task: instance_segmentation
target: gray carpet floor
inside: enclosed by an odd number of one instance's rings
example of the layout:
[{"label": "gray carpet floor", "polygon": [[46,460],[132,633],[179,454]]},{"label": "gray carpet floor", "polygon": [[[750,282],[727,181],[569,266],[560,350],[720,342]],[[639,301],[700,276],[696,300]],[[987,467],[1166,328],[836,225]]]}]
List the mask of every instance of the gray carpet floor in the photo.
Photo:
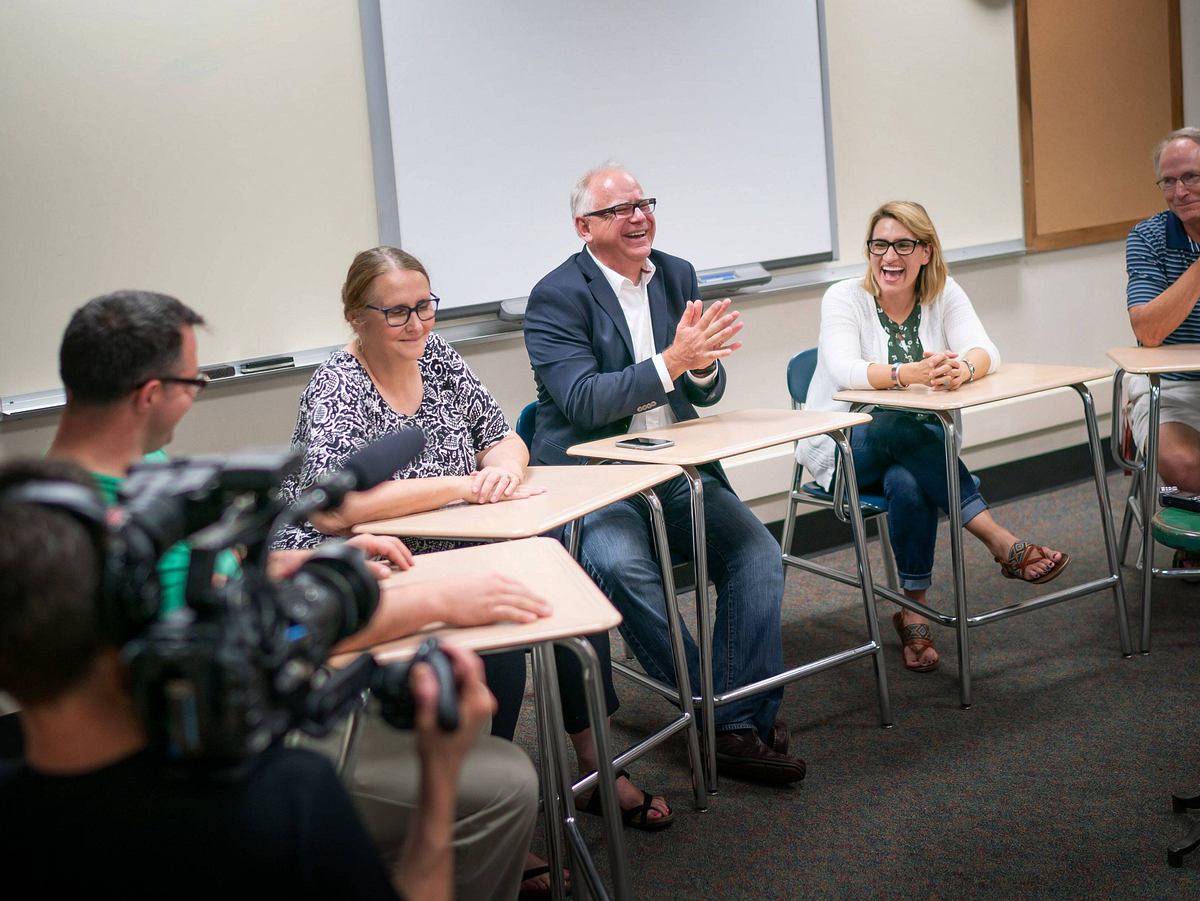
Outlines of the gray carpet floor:
[{"label": "gray carpet floor", "polygon": [[[684,742],[676,738],[633,765],[634,782],[670,798],[677,821],[663,833],[624,831],[633,891],[640,898],[1031,897],[1179,898],[1200,896],[1200,851],[1180,869],[1168,869],[1165,848],[1182,836],[1191,820],[1171,813],[1171,792],[1200,790],[1200,751],[1193,740],[1200,605],[1200,585],[1158,579],[1154,592],[1153,652],[1122,659],[1111,590],[972,630],[974,705],[963,711],[958,702],[956,649],[951,631],[934,628],[943,665],[933,674],[904,672],[888,602],[877,604],[896,726],[881,729],[870,661],[857,661],[788,686],[780,716],[792,727],[793,747],[808,763],[808,778],[796,788],[767,788],[726,779],[704,813],[692,808]],[[1069,550],[1074,558],[1055,588],[1103,575],[1105,560],[1093,486],[1087,482],[997,506],[995,516],[1019,536]],[[824,579],[789,569],[782,624],[786,659],[791,665],[860,643],[866,632],[858,593]],[[1039,590],[1004,578],[978,541],[964,536],[972,613],[1013,602]],[[668,713],[665,701],[618,677],[622,706],[613,719],[615,742],[622,747],[655,728]],[[1123,571],[1131,635],[1136,650],[1140,618],[1140,591],[1132,547]],[[930,603],[950,611],[948,545],[944,522]],[[581,825],[605,872],[603,834],[597,818],[581,817]],[[1115,473],[1109,480],[1116,525],[1129,481]],[[529,702],[518,738],[537,757]],[[848,548],[818,559],[848,568],[854,556]]]}]

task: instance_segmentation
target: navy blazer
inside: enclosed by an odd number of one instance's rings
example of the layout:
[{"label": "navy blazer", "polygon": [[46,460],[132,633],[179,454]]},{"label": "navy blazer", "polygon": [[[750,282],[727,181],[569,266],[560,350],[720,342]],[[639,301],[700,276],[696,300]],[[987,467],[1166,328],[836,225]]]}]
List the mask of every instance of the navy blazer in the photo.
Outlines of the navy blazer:
[{"label": "navy blazer", "polygon": [[[716,381],[707,389],[698,387],[686,374],[675,380],[675,390],[667,394],[651,358],[635,364],[633,345],[624,313],[611,287],[587,250],[575,254],[537,283],[530,295],[524,321],[525,343],[534,373],[538,402],[531,462],[542,465],[582,463],[583,459],[566,456],[566,449],[576,444],[627,433],[632,416],[669,403],[677,422],[698,418],[694,405],[706,406],[718,402],[726,385],[726,371],[719,363]],[[687,301],[700,298],[695,271],[688,261],[653,250],[649,256],[657,269],[648,290],[655,349],[660,352],[670,345]],[[709,470],[727,484],[719,465]],[[646,463],[655,459],[648,453]]]}]

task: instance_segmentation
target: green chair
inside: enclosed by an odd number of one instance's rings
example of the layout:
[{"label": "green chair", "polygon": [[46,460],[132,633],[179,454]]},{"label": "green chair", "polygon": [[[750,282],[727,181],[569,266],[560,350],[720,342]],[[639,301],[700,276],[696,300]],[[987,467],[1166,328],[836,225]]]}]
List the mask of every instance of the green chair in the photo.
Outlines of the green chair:
[{"label": "green chair", "polygon": [[1157,543],[1179,550],[1195,553],[1200,552],[1200,513],[1173,507],[1162,507],[1152,519],[1152,535]]}]

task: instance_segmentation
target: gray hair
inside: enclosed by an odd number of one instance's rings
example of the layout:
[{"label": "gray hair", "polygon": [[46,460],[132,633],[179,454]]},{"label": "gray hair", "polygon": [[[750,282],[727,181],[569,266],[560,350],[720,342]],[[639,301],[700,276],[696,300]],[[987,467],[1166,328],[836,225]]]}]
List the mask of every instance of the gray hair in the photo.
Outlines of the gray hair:
[{"label": "gray hair", "polygon": [[1168,134],[1155,148],[1153,152],[1153,161],[1156,178],[1161,176],[1160,163],[1162,154],[1170,143],[1182,139],[1188,139],[1200,146],[1200,128],[1194,127],[1183,127]]},{"label": "gray hair", "polygon": [[594,202],[591,190],[591,182],[599,173],[612,170],[628,172],[622,164],[613,160],[609,160],[589,170],[582,175],[572,188],[570,196],[570,205],[572,220],[594,210]]}]

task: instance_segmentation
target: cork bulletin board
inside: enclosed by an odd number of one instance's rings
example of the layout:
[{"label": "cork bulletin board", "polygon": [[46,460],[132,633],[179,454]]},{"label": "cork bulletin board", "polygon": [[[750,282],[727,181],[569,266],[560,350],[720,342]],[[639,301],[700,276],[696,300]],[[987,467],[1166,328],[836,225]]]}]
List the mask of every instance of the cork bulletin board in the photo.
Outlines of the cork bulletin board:
[{"label": "cork bulletin board", "polygon": [[1026,247],[1032,250],[1048,250],[1123,238],[1134,223],[1164,208],[1163,196],[1155,185],[1150,152],[1163,135],[1183,125],[1179,0],[1016,0],[1015,17]]}]

